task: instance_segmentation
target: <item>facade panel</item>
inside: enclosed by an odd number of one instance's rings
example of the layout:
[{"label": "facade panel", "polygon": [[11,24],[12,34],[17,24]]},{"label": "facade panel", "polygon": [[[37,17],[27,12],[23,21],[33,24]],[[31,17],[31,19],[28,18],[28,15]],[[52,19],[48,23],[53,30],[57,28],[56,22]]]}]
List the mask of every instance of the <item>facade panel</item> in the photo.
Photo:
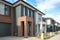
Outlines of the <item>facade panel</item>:
[{"label": "facade panel", "polygon": [[16,23],[17,25],[18,18],[21,17],[21,5],[20,5],[16,7]]}]

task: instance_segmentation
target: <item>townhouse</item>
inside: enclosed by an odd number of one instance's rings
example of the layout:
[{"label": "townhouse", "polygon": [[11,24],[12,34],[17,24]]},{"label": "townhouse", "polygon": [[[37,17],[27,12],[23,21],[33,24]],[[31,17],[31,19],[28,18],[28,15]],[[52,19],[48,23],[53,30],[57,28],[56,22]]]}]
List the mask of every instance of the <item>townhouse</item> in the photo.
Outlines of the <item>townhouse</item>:
[{"label": "townhouse", "polygon": [[[38,34],[37,30],[40,30],[36,28],[39,26],[37,26],[39,22],[43,21],[42,20],[42,15],[43,17],[44,13],[40,11],[26,2],[23,0],[19,0],[14,3],[13,4],[5,0],[0,0],[0,36],[16,36],[23,37],[21,36],[25,37],[32,36],[36,34],[37,32]],[[41,25],[41,27],[42,27],[42,26]]]},{"label": "townhouse", "polygon": [[55,21],[55,28],[56,26],[55,30],[57,31],[60,31],[60,23],[56,22]]},{"label": "townhouse", "polygon": [[45,18],[46,24],[47,32],[55,32],[55,20],[51,18]]},{"label": "townhouse", "polygon": [[46,34],[47,33],[46,29],[47,31],[46,24],[45,18],[42,17],[42,21],[38,23],[37,27],[38,25],[37,30],[38,35],[42,34],[40,33],[45,33]]}]

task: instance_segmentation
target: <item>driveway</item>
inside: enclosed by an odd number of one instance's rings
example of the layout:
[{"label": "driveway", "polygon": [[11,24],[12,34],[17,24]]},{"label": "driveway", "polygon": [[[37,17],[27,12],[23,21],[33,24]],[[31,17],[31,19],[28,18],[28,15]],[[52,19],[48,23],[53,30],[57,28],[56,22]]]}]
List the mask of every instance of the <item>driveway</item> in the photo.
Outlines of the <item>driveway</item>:
[{"label": "driveway", "polygon": [[12,37],[8,36],[10,37],[0,37],[0,40],[40,40],[40,38],[34,37],[30,37],[26,38],[22,37]]},{"label": "driveway", "polygon": [[60,34],[59,34],[55,36],[48,40],[60,40]]}]

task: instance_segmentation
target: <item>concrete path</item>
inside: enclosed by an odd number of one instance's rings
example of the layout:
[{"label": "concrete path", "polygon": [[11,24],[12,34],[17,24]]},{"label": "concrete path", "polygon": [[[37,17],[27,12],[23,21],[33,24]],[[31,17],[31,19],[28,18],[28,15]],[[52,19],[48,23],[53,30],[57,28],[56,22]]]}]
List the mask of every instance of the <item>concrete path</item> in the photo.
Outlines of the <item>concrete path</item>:
[{"label": "concrete path", "polygon": [[50,40],[60,40],[60,34],[57,35],[49,39]]},{"label": "concrete path", "polygon": [[40,38],[34,37],[30,37],[26,38],[22,37],[0,37],[0,40],[40,40]]}]

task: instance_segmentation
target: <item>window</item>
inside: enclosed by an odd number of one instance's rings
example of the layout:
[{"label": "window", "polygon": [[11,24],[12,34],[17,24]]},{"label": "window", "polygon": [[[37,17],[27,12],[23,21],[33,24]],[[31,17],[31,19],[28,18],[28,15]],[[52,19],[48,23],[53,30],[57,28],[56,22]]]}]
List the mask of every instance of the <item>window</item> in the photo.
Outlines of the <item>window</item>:
[{"label": "window", "polygon": [[10,16],[10,7],[1,3],[0,4],[0,14],[3,15]]},{"label": "window", "polygon": [[31,10],[29,8],[29,17],[31,17]]},{"label": "window", "polygon": [[25,7],[25,16],[28,16],[28,9],[29,8]]},{"label": "window", "polygon": [[41,16],[42,15],[38,14],[38,20],[41,21]]},{"label": "window", "polygon": [[29,15],[29,7],[28,9],[28,17]]},{"label": "window", "polygon": [[32,9],[31,14],[31,18],[34,18],[34,11]]},{"label": "window", "polygon": [[3,15],[4,15],[4,4],[0,3],[0,14]]},{"label": "window", "polygon": [[5,6],[5,14],[6,16],[10,16],[10,7],[6,5]]},{"label": "window", "polygon": [[33,10],[33,20],[35,15],[35,14]]},{"label": "window", "polygon": [[25,9],[24,10],[25,7],[21,5],[21,16],[24,16],[25,11],[24,13]]}]

